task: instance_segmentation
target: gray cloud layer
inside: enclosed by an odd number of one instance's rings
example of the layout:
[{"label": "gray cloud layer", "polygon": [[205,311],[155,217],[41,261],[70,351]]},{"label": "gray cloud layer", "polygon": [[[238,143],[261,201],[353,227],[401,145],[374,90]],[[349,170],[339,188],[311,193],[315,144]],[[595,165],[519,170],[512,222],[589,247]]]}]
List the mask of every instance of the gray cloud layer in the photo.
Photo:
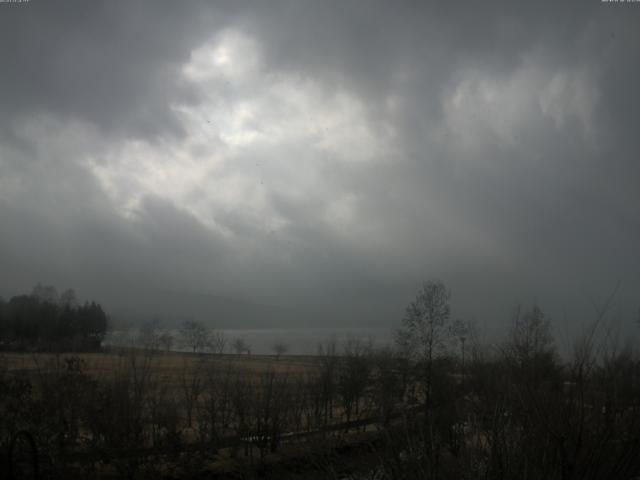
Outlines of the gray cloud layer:
[{"label": "gray cloud layer", "polygon": [[[637,127],[640,5],[579,2],[552,4],[500,2],[449,6],[419,2],[270,2],[209,4],[197,2],[32,2],[1,5],[0,154],[0,289],[7,296],[40,281],[73,287],[114,307],[149,312],[226,316],[226,323],[273,324],[278,316],[305,323],[327,314],[337,322],[395,324],[422,279],[441,278],[453,288],[455,311],[495,326],[505,320],[514,302],[537,299],[557,316],[577,317],[590,296],[604,295],[620,280],[618,312],[625,319],[637,308],[640,274],[638,206],[640,202]],[[261,304],[277,306],[259,319]],[[203,306],[185,313],[194,302]]]}]

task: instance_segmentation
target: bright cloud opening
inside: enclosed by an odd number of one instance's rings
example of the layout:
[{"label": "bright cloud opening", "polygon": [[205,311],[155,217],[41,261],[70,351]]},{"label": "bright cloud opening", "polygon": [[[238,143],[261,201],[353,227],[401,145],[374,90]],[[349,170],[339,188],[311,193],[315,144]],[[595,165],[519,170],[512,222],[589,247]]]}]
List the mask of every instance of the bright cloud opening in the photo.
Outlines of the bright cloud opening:
[{"label": "bright cloud opening", "polygon": [[[129,141],[117,149],[104,153],[109,161],[97,160],[88,162],[91,169],[127,216],[134,216],[145,195],[159,196],[190,212],[210,228],[224,230],[215,217],[231,210],[239,211],[259,228],[271,231],[285,228],[289,222],[269,204],[269,196],[273,193],[292,199],[315,195],[320,198],[333,188],[325,174],[327,162],[365,162],[381,160],[391,152],[391,133],[387,139],[372,131],[366,107],[358,97],[344,90],[329,92],[310,78],[266,72],[261,67],[261,55],[256,41],[241,31],[225,30],[207,43],[195,49],[182,70],[185,80],[192,83],[205,100],[197,105],[177,104],[173,107],[187,134],[181,141]],[[326,198],[327,219],[338,226],[354,216],[350,201],[337,203]]]}]

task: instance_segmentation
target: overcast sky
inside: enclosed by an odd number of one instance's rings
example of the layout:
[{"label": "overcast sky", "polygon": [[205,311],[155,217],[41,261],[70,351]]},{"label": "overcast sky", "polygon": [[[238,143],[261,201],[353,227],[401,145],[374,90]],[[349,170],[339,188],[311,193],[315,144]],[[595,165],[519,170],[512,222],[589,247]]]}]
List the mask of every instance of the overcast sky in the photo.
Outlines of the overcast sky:
[{"label": "overcast sky", "polygon": [[[288,1],[225,2],[57,1],[32,0],[27,3],[0,3],[0,293],[5,297],[29,290],[37,282],[75,288],[81,298],[94,298],[110,309],[162,310],[196,297],[294,312],[319,312],[336,322],[395,326],[423,280],[440,279],[452,289],[454,314],[493,326],[505,323],[515,303],[536,301],[556,319],[578,324],[592,301],[600,301],[620,282],[614,313],[630,323],[640,306],[640,3],[564,2]],[[272,325],[273,309],[261,322]],[[259,314],[246,324],[260,325]]]}]

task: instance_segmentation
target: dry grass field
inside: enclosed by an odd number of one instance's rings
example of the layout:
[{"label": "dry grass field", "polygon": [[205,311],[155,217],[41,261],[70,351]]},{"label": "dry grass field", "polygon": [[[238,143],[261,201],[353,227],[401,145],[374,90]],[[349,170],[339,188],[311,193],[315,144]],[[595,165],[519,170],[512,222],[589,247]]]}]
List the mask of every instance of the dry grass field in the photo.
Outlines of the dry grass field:
[{"label": "dry grass field", "polygon": [[91,353],[0,352],[0,368],[8,372],[32,374],[42,370],[48,370],[66,366],[66,359],[74,357],[80,359],[83,371],[92,376],[100,377],[109,375],[129,367],[134,359],[138,364],[142,363],[162,379],[175,380],[187,370],[194,370],[204,365],[225,368],[230,366],[237,370],[250,374],[261,374],[268,370],[295,375],[303,374],[316,369],[317,363],[313,356],[283,356],[279,358],[269,355],[218,355],[177,352],[147,352],[143,350],[120,349],[107,352]]},{"label": "dry grass field", "polygon": [[[314,433],[308,439],[304,436],[323,426],[302,423],[306,417],[303,411],[310,415],[313,407],[298,402],[322,391],[317,381],[322,369],[321,357],[307,356],[219,355],[124,349],[109,352],[87,353],[0,352],[0,371],[6,378],[25,379],[35,388],[27,390],[38,405],[57,405],[46,418],[82,418],[75,433],[75,439],[66,449],[58,451],[42,435],[42,425],[30,427],[41,449],[44,444],[52,463],[72,474],[93,468],[100,478],[115,478],[122,474],[141,475],[140,469],[153,467],[157,471],[187,470],[178,476],[188,478],[189,463],[199,462],[197,469],[215,473],[222,478],[233,478],[238,472],[256,467],[254,460],[260,460],[260,468],[281,470],[275,477],[288,478],[290,468],[297,470],[304,467],[305,477],[322,468],[322,464],[309,463],[309,455],[333,448],[334,440],[344,442],[344,435]],[[342,409],[337,401],[329,407],[330,423],[340,423]],[[278,452],[266,439],[278,436]],[[56,432],[60,427],[56,422],[50,431]],[[135,431],[139,434],[132,440],[128,435]],[[71,458],[80,459],[81,463],[74,464]],[[100,442],[107,446],[95,447]]]}]

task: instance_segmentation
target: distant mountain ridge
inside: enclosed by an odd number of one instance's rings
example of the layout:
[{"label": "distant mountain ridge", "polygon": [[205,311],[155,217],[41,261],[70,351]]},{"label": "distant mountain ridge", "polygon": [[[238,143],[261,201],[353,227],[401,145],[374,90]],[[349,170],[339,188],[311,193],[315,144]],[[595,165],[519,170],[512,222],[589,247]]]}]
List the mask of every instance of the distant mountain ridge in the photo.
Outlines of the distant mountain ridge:
[{"label": "distant mountain ridge", "polygon": [[133,301],[106,306],[115,325],[135,324],[156,319],[160,320],[165,326],[177,325],[186,319],[198,320],[214,328],[271,328],[308,327],[320,325],[341,325],[333,315],[315,310],[306,310],[262,304],[210,294],[172,291],[159,291],[142,294]]}]

